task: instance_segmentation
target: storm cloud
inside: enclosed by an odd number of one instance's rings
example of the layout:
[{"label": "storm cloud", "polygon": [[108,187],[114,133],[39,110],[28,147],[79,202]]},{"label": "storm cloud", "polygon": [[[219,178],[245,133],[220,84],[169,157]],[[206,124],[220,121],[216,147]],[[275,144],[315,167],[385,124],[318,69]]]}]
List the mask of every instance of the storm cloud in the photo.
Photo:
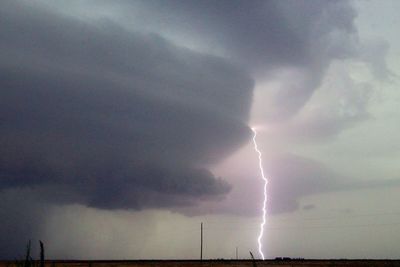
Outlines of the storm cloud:
[{"label": "storm cloud", "polygon": [[289,119],[293,116],[303,107],[318,88],[332,61],[358,57],[360,46],[354,22],[357,13],[348,1],[294,1],[290,0],[278,1],[265,1],[261,0],[251,1],[186,1],[172,0],[166,4],[162,1],[118,1],[119,7],[105,1],[104,6],[116,8],[121,15],[112,17],[128,27],[134,27],[143,28],[148,31],[160,32],[169,38],[177,40],[181,43],[200,50],[211,51],[225,56],[250,70],[259,81],[266,80],[271,80],[278,76],[285,76],[278,79],[281,84],[278,92],[270,97],[269,102],[270,108],[264,118],[272,122]]},{"label": "storm cloud", "polygon": [[[207,168],[223,159],[248,141],[251,133],[247,125],[252,99],[253,79],[277,85],[264,90],[268,95],[258,103],[263,113],[257,119],[272,125],[266,136],[272,140],[283,137],[290,142],[324,140],[370,117],[366,108],[370,95],[370,85],[355,82],[343,72],[336,76],[334,70],[338,61],[349,58],[365,61],[382,78],[387,71],[383,57],[387,48],[377,58],[367,58],[368,52],[385,46],[383,42],[360,43],[354,23],[357,13],[348,1],[171,1],[166,4],[162,1],[62,1],[57,4],[45,1],[38,2],[6,1],[2,3],[1,18],[1,132],[0,139],[3,149],[0,156],[1,180],[0,188],[31,186],[38,188],[64,187],[66,202],[78,202],[100,208],[131,208],[168,207],[192,205],[205,198],[218,199],[232,188],[227,181],[215,177]],[[326,76],[341,82],[338,88],[330,88]],[[59,196],[48,194],[50,198],[61,201]]]},{"label": "storm cloud", "polygon": [[216,178],[206,168],[208,164],[215,163],[247,141],[251,132],[246,125],[251,101],[253,81],[246,73],[224,59],[176,46],[159,35],[129,32],[110,22],[94,24],[73,19],[17,1],[2,1],[0,35],[1,42],[0,59],[0,105],[1,123],[0,188],[29,187],[64,188],[65,192],[71,192],[67,199],[71,202],[82,202],[91,206],[105,208],[125,208],[164,207],[193,204],[203,197],[215,197],[229,192],[230,185],[220,178]]},{"label": "storm cloud", "polygon": [[[288,140],[319,139],[334,135],[369,116],[365,107],[368,100],[368,85],[355,84],[350,78],[344,81],[341,90],[331,90],[329,101],[318,96],[318,89],[335,61],[348,58],[365,58],[354,24],[356,13],[348,1],[217,1],[171,1],[167,5],[159,1],[100,1],[95,4],[91,1],[39,2],[6,1],[2,3],[1,50],[1,142],[3,149],[0,157],[1,179],[0,188],[31,186],[38,188],[64,187],[66,200],[103,208],[130,208],[167,207],[192,205],[204,198],[219,198],[231,190],[228,182],[214,176],[207,168],[223,159],[248,141],[251,133],[247,125],[252,100],[253,78],[278,84],[277,89],[268,90],[261,118],[274,126],[268,137],[285,136]],[[367,61],[373,70],[385,65],[384,61],[372,59]],[[61,202],[59,196],[48,196]],[[371,50],[375,45],[363,45]]]},{"label": "storm cloud", "polygon": [[[382,4],[342,0],[331,1],[295,0],[221,0],[217,1],[177,0],[58,0],[4,0],[0,5],[0,257],[15,258],[30,238],[45,241],[49,257],[70,258],[155,258],[192,258],[198,256],[196,240],[199,220],[206,224],[210,244],[206,257],[230,257],[236,246],[256,252],[255,239],[263,196],[257,156],[251,142],[252,132],[248,125],[257,128],[257,143],[263,154],[263,163],[269,180],[267,210],[270,218],[295,217],[302,213],[320,215],[332,208],[332,202],[317,202],[327,196],[334,198],[347,190],[348,200],[342,202],[341,210],[369,210],[373,201],[377,210],[387,212],[398,202],[396,197],[375,201],[367,197],[378,191],[385,195],[384,187],[398,187],[398,85],[388,83],[399,60],[386,39],[398,44],[395,31],[391,27],[397,23],[395,1]],[[314,246],[303,246],[302,240],[313,236],[300,229],[298,237],[290,231],[269,232],[263,240],[268,256],[316,257],[318,249],[325,249],[329,257],[347,256],[346,239],[353,227],[340,239],[335,230],[330,238],[316,233]],[[376,10],[381,10],[383,17],[391,12],[392,22],[381,22]],[[384,38],[375,38],[375,25],[384,32]],[[353,194],[360,195],[360,203],[351,203]],[[280,242],[287,250],[273,252]],[[354,248],[364,251],[356,237]],[[320,246],[323,239],[338,242]],[[337,248],[345,249],[346,254],[334,254]],[[301,256],[299,248],[313,252]],[[239,228],[234,231],[225,226],[236,224]],[[373,190],[363,195],[366,188]]]}]

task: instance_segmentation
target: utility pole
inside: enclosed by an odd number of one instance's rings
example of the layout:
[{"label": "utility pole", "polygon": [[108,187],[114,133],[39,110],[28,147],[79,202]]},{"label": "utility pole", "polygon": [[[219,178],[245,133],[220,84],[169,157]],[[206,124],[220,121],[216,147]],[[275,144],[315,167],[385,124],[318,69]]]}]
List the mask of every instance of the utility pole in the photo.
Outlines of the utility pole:
[{"label": "utility pole", "polygon": [[236,247],[236,260],[238,260],[238,247]]},{"label": "utility pole", "polygon": [[203,258],[203,224],[201,221],[201,240],[200,255],[200,260],[204,259]]}]

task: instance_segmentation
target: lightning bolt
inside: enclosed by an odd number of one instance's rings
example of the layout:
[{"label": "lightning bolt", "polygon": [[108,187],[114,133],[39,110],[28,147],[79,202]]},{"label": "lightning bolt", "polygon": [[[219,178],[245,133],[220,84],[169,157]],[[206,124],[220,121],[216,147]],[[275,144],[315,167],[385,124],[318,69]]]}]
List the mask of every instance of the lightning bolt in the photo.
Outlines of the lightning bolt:
[{"label": "lightning bolt", "polygon": [[256,139],[257,135],[257,132],[255,128],[251,128],[254,134],[253,136],[253,140],[254,148],[258,155],[259,162],[259,166],[262,179],[264,182],[263,192],[264,194],[264,198],[262,210],[262,222],[260,225],[260,231],[257,241],[258,239],[258,249],[263,261],[265,259],[264,256],[262,249],[262,240],[264,232],[264,227],[266,223],[266,214],[267,194],[267,188],[268,180],[265,176],[264,171],[262,164],[262,154],[260,150],[258,148]]}]

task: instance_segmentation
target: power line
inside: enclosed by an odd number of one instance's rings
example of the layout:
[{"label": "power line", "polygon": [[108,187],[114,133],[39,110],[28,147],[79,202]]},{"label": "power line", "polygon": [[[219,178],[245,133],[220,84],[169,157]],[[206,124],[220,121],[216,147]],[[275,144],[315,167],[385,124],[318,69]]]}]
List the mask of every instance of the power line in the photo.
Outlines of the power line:
[{"label": "power line", "polygon": [[[284,221],[292,221],[290,222],[297,221],[312,221],[325,220],[344,219],[362,217],[369,217],[386,216],[390,215],[395,216],[400,216],[400,212],[390,212],[385,213],[372,213],[362,214],[344,215],[336,216],[322,217],[318,217],[288,218],[273,218],[269,220],[272,221],[277,222]],[[217,224],[222,223],[219,221],[207,221],[208,224]],[[224,220],[224,222],[238,222],[235,220]],[[253,222],[254,224],[258,224],[258,222]]]},{"label": "power line", "polygon": [[[308,226],[296,225],[278,226],[276,227],[272,226],[268,226],[265,228],[269,230],[300,229],[313,229],[334,228],[355,228],[370,227],[391,226],[400,226],[400,222],[395,222],[393,223],[369,224],[365,224],[341,225],[316,226]],[[224,226],[220,226],[209,228],[205,228],[209,230],[210,230],[221,227],[232,230],[237,229],[257,229],[258,227],[253,226],[249,227],[245,226],[231,227],[227,227],[225,224]]]}]

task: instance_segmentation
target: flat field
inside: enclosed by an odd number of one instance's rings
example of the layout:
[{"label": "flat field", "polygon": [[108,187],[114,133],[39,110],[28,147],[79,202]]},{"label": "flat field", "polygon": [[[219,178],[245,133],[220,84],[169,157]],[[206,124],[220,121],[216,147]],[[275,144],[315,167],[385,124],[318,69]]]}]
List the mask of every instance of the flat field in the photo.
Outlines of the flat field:
[{"label": "flat field", "polygon": [[[308,266],[317,267],[340,266],[350,267],[367,266],[384,267],[393,266],[400,267],[400,260],[263,260],[265,261],[258,260],[254,261],[250,260],[181,260],[126,260],[108,261],[96,260],[92,261],[72,260],[47,260],[45,263],[45,267],[123,267],[154,267],[158,266],[165,267],[224,267],[232,266],[237,267],[250,267],[277,266],[294,267],[299,266],[303,267]],[[16,266],[15,261],[0,261],[0,267],[12,267]]]}]

